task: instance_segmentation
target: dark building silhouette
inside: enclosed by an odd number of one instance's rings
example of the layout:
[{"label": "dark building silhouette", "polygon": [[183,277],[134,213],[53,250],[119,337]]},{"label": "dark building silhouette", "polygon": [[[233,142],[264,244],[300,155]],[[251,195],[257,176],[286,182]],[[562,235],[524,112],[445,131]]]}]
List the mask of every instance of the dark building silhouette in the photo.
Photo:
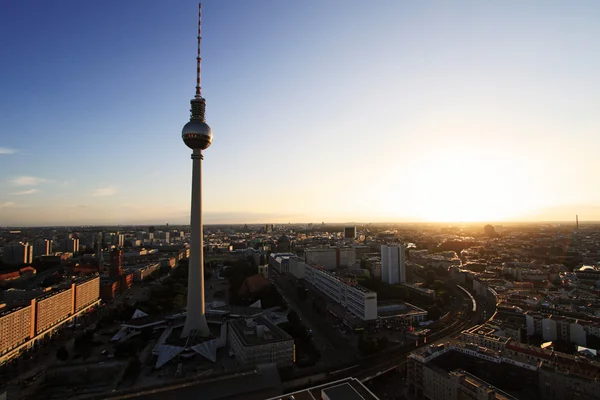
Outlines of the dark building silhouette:
[{"label": "dark building silhouette", "polygon": [[121,249],[116,248],[111,251],[110,258],[110,262],[109,277],[117,277],[123,275],[123,253]]},{"label": "dark building silhouette", "polygon": [[493,225],[492,225],[489,224],[484,226],[484,234],[489,237],[496,237],[497,235],[497,234]]}]

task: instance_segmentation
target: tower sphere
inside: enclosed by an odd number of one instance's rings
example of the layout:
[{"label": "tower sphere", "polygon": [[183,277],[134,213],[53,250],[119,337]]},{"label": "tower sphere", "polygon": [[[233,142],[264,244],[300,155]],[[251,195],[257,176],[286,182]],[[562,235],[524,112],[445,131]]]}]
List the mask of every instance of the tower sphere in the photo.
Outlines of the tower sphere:
[{"label": "tower sphere", "polygon": [[205,122],[198,119],[192,119],[182,128],[182,138],[184,142],[189,148],[203,150],[208,148],[211,144],[213,139],[212,130]]}]

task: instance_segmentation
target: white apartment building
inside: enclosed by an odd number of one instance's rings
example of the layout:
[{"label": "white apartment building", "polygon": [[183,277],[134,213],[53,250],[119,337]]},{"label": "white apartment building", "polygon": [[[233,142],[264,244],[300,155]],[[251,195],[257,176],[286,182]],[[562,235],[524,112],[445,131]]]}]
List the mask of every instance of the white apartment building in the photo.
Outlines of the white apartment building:
[{"label": "white apartment building", "polygon": [[305,269],[308,267],[307,264],[296,257],[293,257],[289,259],[289,272],[293,275],[298,279],[304,279],[305,277]]},{"label": "white apartment building", "polygon": [[381,245],[381,273],[382,281],[389,284],[402,284],[406,283],[405,251],[404,245],[398,244],[392,245]]},{"label": "white apartment building", "polygon": [[377,318],[377,293],[369,290],[358,285],[351,280],[343,277],[337,276],[330,272],[316,267],[305,265],[304,272],[304,279],[326,295],[331,299],[344,307],[352,314],[364,321],[373,320]]}]

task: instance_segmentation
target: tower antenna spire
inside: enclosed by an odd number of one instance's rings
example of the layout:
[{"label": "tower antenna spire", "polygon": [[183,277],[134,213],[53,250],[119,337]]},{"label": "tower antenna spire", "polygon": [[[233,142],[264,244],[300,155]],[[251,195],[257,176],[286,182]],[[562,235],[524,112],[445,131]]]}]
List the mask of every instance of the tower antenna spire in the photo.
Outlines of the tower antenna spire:
[{"label": "tower antenna spire", "polygon": [[197,51],[197,76],[196,89],[195,98],[198,99],[202,98],[201,93],[201,25],[202,7],[202,3],[199,3],[198,20]]}]

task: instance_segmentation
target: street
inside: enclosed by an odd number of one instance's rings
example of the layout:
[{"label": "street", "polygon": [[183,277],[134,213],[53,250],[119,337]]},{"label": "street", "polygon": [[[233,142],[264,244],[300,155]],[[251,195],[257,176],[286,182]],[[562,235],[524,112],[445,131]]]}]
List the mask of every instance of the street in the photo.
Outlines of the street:
[{"label": "street", "polygon": [[305,326],[313,332],[313,341],[318,350],[321,352],[321,364],[325,363],[329,365],[338,365],[353,360],[357,358],[357,350],[334,328],[332,323],[324,316],[318,315],[308,301],[297,298],[296,287],[287,276],[277,275],[272,280],[286,302],[298,315]]}]

